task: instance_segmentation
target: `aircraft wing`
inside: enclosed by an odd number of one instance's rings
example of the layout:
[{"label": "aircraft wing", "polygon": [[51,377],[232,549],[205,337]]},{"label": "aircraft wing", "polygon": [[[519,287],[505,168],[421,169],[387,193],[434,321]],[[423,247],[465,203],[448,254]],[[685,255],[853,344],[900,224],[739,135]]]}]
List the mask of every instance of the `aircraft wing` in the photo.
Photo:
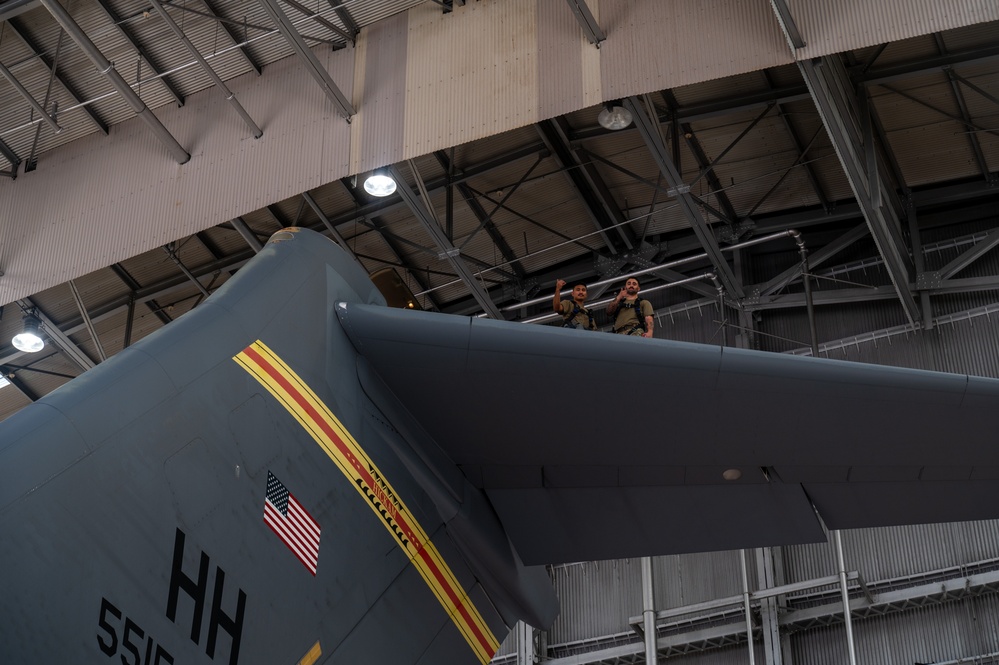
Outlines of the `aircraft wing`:
[{"label": "aircraft wing", "polygon": [[378,376],[474,484],[485,490],[517,550],[528,564],[724,549],[825,540],[815,510],[830,529],[999,517],[999,448],[993,444],[999,421],[999,380],[668,341],[645,339],[343,303],[337,311],[352,343]]}]

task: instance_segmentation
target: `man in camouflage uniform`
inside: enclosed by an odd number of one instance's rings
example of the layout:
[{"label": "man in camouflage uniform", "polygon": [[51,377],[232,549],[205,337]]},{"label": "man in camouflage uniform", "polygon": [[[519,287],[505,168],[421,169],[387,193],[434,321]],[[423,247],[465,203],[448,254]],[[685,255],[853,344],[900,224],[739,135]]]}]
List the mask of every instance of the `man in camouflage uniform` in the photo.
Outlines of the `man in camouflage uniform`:
[{"label": "man in camouflage uniform", "polygon": [[618,334],[633,335],[639,335],[646,338],[652,338],[654,325],[653,317],[654,311],[650,301],[639,298],[640,284],[636,277],[631,277],[626,280],[625,286],[619,293],[615,299],[608,304],[606,312],[614,321],[613,331]]},{"label": "man in camouflage uniform", "polygon": [[553,309],[563,317],[563,327],[585,330],[596,331],[597,328],[591,311],[586,308],[585,303],[587,295],[587,286],[583,283],[577,283],[572,287],[571,300],[561,300],[561,290],[567,283],[559,278],[556,283],[556,288],[553,300]]}]

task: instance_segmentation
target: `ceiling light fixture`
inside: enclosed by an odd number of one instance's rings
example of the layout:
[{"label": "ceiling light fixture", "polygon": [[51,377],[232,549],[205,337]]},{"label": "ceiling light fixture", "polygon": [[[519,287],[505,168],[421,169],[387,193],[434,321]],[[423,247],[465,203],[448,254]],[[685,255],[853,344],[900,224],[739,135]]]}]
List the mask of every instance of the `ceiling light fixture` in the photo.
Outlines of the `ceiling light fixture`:
[{"label": "ceiling light fixture", "polygon": [[597,119],[599,124],[606,129],[611,130],[619,130],[625,128],[631,124],[632,120],[632,114],[625,108],[621,106],[618,101],[605,103],[604,107],[600,112]]},{"label": "ceiling light fixture", "polygon": [[378,197],[385,197],[393,194],[396,190],[396,181],[391,177],[382,169],[376,169],[364,182],[364,189],[368,194]]},{"label": "ceiling light fixture", "polygon": [[25,316],[23,320],[23,327],[22,332],[14,336],[11,341],[12,344],[17,350],[28,353],[35,353],[41,351],[44,347],[44,341],[41,336],[40,329],[40,322],[37,316],[32,313]]}]

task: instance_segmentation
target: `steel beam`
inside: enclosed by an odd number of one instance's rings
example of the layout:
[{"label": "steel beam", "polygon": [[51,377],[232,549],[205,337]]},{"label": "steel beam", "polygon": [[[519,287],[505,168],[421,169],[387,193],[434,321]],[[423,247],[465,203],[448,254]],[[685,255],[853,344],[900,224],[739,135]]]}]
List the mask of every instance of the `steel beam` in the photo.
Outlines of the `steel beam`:
[{"label": "steel beam", "polygon": [[[147,68],[154,73],[178,107],[184,106],[184,99],[181,95],[168,81],[166,77],[160,71],[160,67],[154,62],[141,44],[128,28],[126,23],[121,19],[108,0],[96,0],[114,27],[125,40],[131,45]],[[89,105],[83,108],[90,109]],[[37,53],[40,49],[34,49]]]},{"label": "steel beam", "polygon": [[90,317],[81,295],[73,279],[68,282],[72,295],[80,313],[84,323],[94,343],[101,362],[105,361],[107,357],[95,327]]},{"label": "steel beam", "polygon": [[201,3],[223,31],[230,39],[241,56],[257,75],[260,76],[262,72],[261,67],[254,61],[246,47],[245,42],[245,34],[243,40],[230,26],[231,22],[223,19],[210,0],[200,0]]},{"label": "steel beam", "polygon": [[[835,240],[809,255],[809,262],[810,268],[816,268],[847,247],[868,236],[869,230],[866,224],[862,224],[845,233]],[[753,289],[755,296],[769,296],[782,289],[802,275],[802,263],[796,264],[765,283]]]},{"label": "steel beam", "polygon": [[397,184],[397,191],[418,220],[428,232],[441,250],[441,257],[449,262],[470,290],[474,298],[488,315],[492,318],[500,320],[504,318],[481,284],[477,281],[471,270],[467,266],[457,250],[443,232],[430,211],[415,195],[399,171],[395,166],[389,166],[388,171]]},{"label": "steel beam", "polygon": [[[307,72],[313,77],[330,100],[348,122],[356,112],[352,105],[342,93],[325,68],[305,42],[292,23],[284,13],[275,0],[258,0],[259,4],[305,65]],[[48,2],[54,0],[42,0]]]},{"label": "steel beam", "polygon": [[599,232],[611,254],[616,254],[618,250],[608,234],[616,228],[616,234],[627,249],[633,249],[633,243],[626,230],[621,224],[624,220],[624,216],[611,198],[609,192],[599,176],[590,163],[585,174],[583,164],[589,164],[589,160],[584,161],[579,159],[571,148],[567,136],[566,127],[553,120],[545,120],[536,124],[535,128],[563,172],[575,194],[581,199],[593,225]]},{"label": "steel beam", "polygon": [[183,164],[190,160],[190,154],[183,148],[126,82],[103,54],[63,7],[58,0],[40,0],[41,3],[94,64],[100,72],[108,78],[112,85],[163,144],[178,163]]},{"label": "steel beam", "polygon": [[797,49],[803,48],[806,44],[799,31],[785,0],[771,0],[771,5],[785,35],[793,51]]},{"label": "steel beam", "polygon": [[600,28],[589,9],[585,0],[567,0],[570,8],[589,42],[599,48],[600,43],[606,39],[606,33]]},{"label": "steel beam", "polygon": [[360,260],[350,247],[345,239],[331,222],[312,195],[308,192],[303,192],[302,197],[304,200],[314,211],[328,231],[340,246],[363,269],[367,272]]},{"label": "steel beam", "polygon": [[[57,123],[42,106],[20,82],[7,67],[0,63],[0,73],[14,88],[18,93],[32,108],[51,129],[56,134],[61,133],[62,129]],[[50,69],[50,75],[52,74]]]},{"label": "steel beam", "polygon": [[255,139],[262,137],[262,131],[249,115],[223,81],[158,0],[149,0],[154,9],[167,24],[170,29],[200,65],[205,73],[212,81],[237,113],[250,128]]},{"label": "steel beam", "polygon": [[329,4],[346,28],[350,36],[349,40],[353,46],[356,42],[356,38],[360,31],[360,29],[347,9],[340,0],[328,0]]},{"label": "steel beam", "polygon": [[722,254],[710,226],[706,223],[689,192],[689,187],[683,181],[680,173],[670,157],[659,133],[637,98],[629,97],[622,102],[632,115],[637,128],[680,205],[682,210],[715,269],[717,275],[727,293],[740,300],[744,295],[742,288]]},{"label": "steel beam", "polygon": [[799,61],[798,66],[810,90],[821,118],[880,253],[907,318],[914,324],[921,317],[918,305],[909,286],[914,269],[901,237],[900,222],[895,209],[881,203],[891,200],[891,195],[876,169],[876,159],[870,159],[873,133],[869,131],[865,145],[863,127],[857,125],[858,119],[870,126],[870,116],[862,111],[842,62],[836,57],[826,56],[820,59]]},{"label": "steel beam", "polygon": [[[513,269],[519,278],[526,278],[526,272],[506,240],[477,199],[468,185],[464,182],[458,182],[445,186],[454,187],[458,192],[465,204],[480,223],[485,229],[507,264]],[[449,175],[449,179],[453,176],[452,172],[453,164],[450,158],[442,151],[435,151],[434,155],[445,170]],[[460,169],[457,175],[461,175]]]},{"label": "steel beam", "polygon": [[49,318],[44,312],[40,310],[30,298],[24,298],[17,301],[18,305],[25,311],[33,311],[41,323],[41,328],[52,342],[59,350],[84,371],[91,369],[96,365],[85,352],[81,349],[60,329],[58,325]]}]

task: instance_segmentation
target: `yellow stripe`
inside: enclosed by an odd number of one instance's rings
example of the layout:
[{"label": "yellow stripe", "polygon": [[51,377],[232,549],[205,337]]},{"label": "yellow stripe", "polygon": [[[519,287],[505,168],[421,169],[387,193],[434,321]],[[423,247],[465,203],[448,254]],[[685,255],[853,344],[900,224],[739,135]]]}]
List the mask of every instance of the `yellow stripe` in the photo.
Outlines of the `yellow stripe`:
[{"label": "yellow stripe", "polygon": [[[233,359],[281,403],[327,454],[363,498],[411,561],[482,663],[488,663],[499,647],[499,643],[434,545],[389,482],[343,425],[303,380],[259,339]],[[374,492],[387,511],[394,511],[395,521],[409,526],[408,542],[402,543],[397,532],[383,517],[366,492],[366,488]],[[246,352],[252,349],[266,365],[295,391],[306,405],[302,405],[293,394]],[[323,424],[337,437],[345,450],[341,449],[324,429]],[[365,475],[377,479],[369,489]],[[457,603],[449,596],[445,584],[457,598]],[[435,568],[443,579],[443,585],[434,573]],[[465,608],[466,616],[461,613],[459,604]],[[354,465],[364,470],[363,476]]]},{"label": "yellow stripe", "polygon": [[312,665],[321,657],[322,653],[320,642],[318,640],[309,651],[302,658],[297,665]]}]

